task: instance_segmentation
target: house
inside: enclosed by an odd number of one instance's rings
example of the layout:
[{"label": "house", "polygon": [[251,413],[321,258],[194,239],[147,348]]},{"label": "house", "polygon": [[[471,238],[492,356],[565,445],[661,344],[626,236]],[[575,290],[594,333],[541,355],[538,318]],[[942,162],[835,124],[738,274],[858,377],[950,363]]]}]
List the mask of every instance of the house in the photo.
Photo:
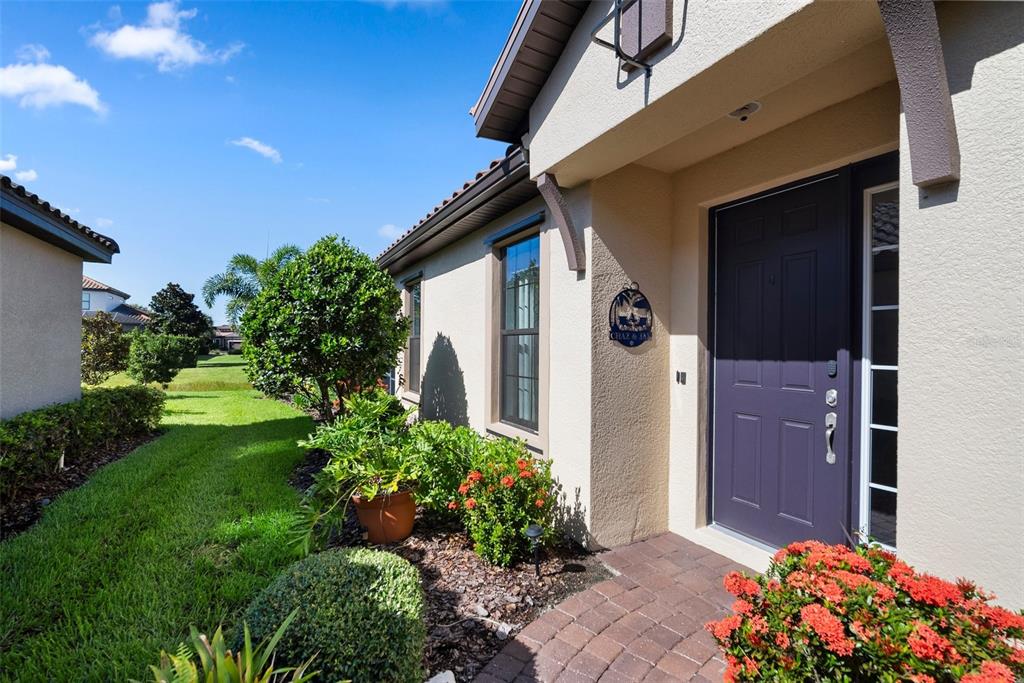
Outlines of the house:
[{"label": "house", "polygon": [[402,363],[400,393],[426,416],[450,418],[489,433],[521,437],[537,452],[551,457],[582,539],[596,546],[613,546],[668,529],[751,567],[764,568],[773,549],[797,539],[874,538],[924,570],[948,577],[970,576],[1016,607],[1024,607],[1024,232],[1024,101],[1024,3],[824,2],[723,3],[650,0],[617,4],[526,0],[472,113],[478,135],[510,143],[508,154],[459,189],[383,252],[379,260],[403,290],[413,330]]},{"label": "house", "polygon": [[72,401],[80,397],[81,312],[74,305],[82,276],[83,261],[108,264],[120,249],[113,239],[93,231],[4,176],[0,176],[0,337],[0,420],[49,404]]},{"label": "house", "polygon": [[232,325],[219,325],[214,327],[213,347],[228,352],[237,352],[241,350],[242,344],[242,337]]},{"label": "house", "polygon": [[126,303],[130,295],[87,276],[82,275],[82,317],[91,317],[100,312],[107,312],[126,331],[142,328],[150,321],[150,317],[145,311]]}]

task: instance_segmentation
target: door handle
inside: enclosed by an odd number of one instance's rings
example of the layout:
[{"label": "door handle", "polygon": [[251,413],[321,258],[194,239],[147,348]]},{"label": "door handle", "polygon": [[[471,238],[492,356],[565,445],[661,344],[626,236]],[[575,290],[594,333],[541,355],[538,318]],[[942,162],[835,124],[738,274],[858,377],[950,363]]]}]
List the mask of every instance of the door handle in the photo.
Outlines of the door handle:
[{"label": "door handle", "polygon": [[837,414],[834,412],[830,412],[825,415],[825,430],[826,452],[826,463],[831,465],[836,463],[836,456],[833,445],[834,441],[834,435],[837,423]]}]

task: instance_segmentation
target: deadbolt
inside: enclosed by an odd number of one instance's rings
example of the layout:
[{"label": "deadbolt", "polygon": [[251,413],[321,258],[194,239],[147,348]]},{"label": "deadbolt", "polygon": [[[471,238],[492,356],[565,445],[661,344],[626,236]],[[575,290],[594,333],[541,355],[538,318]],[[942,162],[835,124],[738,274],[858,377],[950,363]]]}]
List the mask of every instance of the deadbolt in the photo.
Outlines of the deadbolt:
[{"label": "deadbolt", "polygon": [[825,398],[825,402],[827,406],[832,407],[836,407],[838,402],[838,397],[836,389],[830,389],[826,391]]}]

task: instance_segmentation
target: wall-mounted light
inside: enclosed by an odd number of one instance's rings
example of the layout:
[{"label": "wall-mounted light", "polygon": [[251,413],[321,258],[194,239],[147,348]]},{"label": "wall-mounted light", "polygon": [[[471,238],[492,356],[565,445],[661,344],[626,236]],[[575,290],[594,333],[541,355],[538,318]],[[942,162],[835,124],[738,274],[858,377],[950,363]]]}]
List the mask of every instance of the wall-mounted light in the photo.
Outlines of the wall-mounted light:
[{"label": "wall-mounted light", "polygon": [[759,111],[762,105],[755,100],[744,105],[729,113],[728,116],[736,119],[742,122],[746,122],[750,116]]}]

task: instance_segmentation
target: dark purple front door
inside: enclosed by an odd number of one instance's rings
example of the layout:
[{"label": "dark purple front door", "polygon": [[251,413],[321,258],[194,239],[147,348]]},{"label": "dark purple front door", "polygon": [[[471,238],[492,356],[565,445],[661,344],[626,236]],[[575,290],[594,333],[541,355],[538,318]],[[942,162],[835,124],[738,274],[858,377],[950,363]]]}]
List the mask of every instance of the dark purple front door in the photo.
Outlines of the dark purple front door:
[{"label": "dark purple front door", "polygon": [[713,354],[712,499],[714,522],[774,546],[809,538],[841,543],[846,539],[849,454],[845,444],[850,431],[849,369],[850,273],[843,182],[835,175],[715,210],[711,215],[714,238]]}]

